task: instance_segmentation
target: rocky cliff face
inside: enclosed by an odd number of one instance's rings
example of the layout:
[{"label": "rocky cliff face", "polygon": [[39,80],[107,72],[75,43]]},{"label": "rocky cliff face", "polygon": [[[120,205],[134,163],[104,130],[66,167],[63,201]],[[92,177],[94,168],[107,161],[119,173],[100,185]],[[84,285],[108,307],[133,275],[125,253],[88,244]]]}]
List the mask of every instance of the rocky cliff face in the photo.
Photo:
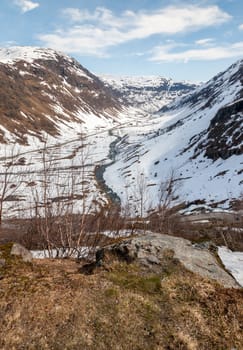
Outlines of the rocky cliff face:
[{"label": "rocky cliff face", "polygon": [[205,149],[205,156],[216,161],[218,158],[225,159],[229,158],[233,155],[239,155],[243,154],[243,127],[242,123],[243,113],[243,99],[240,99],[222,108],[217,112],[215,116],[211,121],[209,126],[207,130],[207,136],[205,140],[199,143],[195,152],[200,152],[200,149]]}]

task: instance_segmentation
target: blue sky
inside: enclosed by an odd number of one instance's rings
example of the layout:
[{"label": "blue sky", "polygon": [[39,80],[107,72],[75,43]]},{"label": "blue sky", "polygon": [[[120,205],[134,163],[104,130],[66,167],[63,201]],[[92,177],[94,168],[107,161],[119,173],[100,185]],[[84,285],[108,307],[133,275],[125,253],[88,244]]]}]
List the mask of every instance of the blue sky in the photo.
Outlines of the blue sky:
[{"label": "blue sky", "polygon": [[50,47],[69,54],[94,73],[107,73],[119,75],[160,75],[179,80],[205,81],[224,69],[239,58],[243,58],[243,0],[237,0],[135,0],[102,0],[1,0],[0,9],[0,40],[1,46],[31,45],[45,47]]}]

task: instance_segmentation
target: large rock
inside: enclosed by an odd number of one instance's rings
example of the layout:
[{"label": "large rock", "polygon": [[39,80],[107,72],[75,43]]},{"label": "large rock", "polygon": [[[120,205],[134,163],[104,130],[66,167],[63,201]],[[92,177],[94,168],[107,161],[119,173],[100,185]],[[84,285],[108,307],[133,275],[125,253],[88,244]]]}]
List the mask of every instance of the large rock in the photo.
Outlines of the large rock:
[{"label": "large rock", "polygon": [[10,254],[12,255],[19,256],[23,259],[24,262],[31,262],[32,260],[32,256],[31,252],[21,245],[17,243],[14,243],[11,250]]},{"label": "large rock", "polygon": [[150,233],[146,233],[145,235],[126,239],[119,243],[108,246],[97,252],[96,261],[96,266],[100,265],[105,258],[106,255],[112,254],[119,258],[128,262],[136,262],[142,265],[158,271],[163,268],[163,260],[164,254],[168,254],[168,250],[173,253],[175,258],[189,270],[204,277],[212,279],[217,281],[224,286],[229,288],[233,287],[236,288],[240,287],[233,277],[228,273],[224,269],[217,260],[217,255],[210,246],[203,244],[194,245],[189,241],[185,239],[162,234]]}]

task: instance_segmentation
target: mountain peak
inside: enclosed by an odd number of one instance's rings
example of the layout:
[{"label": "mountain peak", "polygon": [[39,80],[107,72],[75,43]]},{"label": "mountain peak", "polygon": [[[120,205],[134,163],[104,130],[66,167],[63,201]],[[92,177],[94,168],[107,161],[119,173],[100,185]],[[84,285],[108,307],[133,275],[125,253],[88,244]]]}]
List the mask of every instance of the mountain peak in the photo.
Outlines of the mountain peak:
[{"label": "mountain peak", "polygon": [[31,63],[35,60],[39,59],[44,60],[58,60],[58,56],[65,57],[66,60],[71,61],[72,61],[72,59],[62,53],[49,48],[45,48],[28,46],[12,46],[14,47],[0,48],[0,62],[6,64],[13,64],[17,62],[17,61],[21,61],[23,60],[29,63]]}]

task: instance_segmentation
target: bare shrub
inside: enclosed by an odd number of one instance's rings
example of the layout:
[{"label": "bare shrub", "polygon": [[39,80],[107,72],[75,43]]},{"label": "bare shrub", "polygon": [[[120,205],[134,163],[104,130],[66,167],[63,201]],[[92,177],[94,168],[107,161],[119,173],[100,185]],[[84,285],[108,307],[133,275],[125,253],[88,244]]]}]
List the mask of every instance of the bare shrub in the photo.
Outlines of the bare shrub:
[{"label": "bare shrub", "polygon": [[4,208],[7,202],[14,201],[18,200],[17,194],[18,190],[22,183],[22,175],[20,170],[20,166],[25,164],[20,163],[22,158],[19,159],[20,152],[13,146],[11,149],[9,155],[7,152],[7,145],[5,149],[4,162],[2,166],[2,171],[0,174],[0,224],[1,226],[4,214]]}]

